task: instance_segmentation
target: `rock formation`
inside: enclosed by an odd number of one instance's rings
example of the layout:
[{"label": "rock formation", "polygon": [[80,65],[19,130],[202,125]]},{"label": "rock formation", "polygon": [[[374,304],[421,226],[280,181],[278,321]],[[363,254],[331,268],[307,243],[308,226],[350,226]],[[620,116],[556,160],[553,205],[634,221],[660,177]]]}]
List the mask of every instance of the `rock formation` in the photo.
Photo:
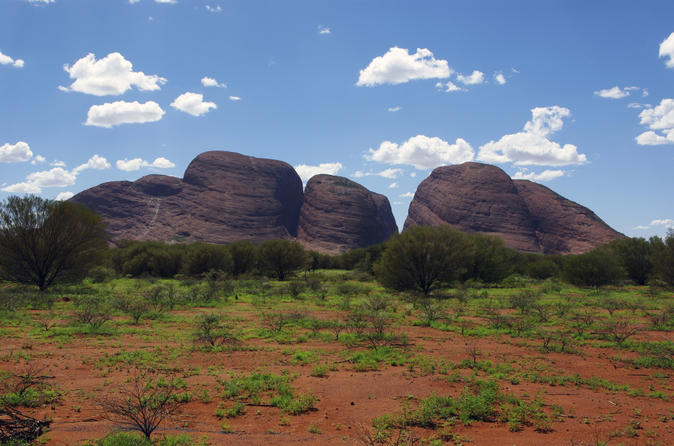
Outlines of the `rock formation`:
[{"label": "rock formation", "polygon": [[466,232],[477,232],[497,236],[503,239],[507,246],[523,252],[537,252],[549,254],[581,253],[623,236],[608,226],[591,211],[562,197],[545,187],[528,181],[518,180],[513,181],[506,173],[497,167],[478,163],[469,162],[463,164],[436,168],[419,186],[410,205],[405,228],[415,225],[427,225],[436,226],[446,224]]},{"label": "rock formation", "polygon": [[299,218],[297,239],[310,248],[318,251],[335,253],[386,241],[392,235],[398,231],[388,199],[382,195],[374,193],[362,186],[346,178],[328,175],[316,175],[309,180],[305,188],[304,199]]},{"label": "rock formation", "polygon": [[[304,197],[301,180],[293,168],[285,162],[258,158],[222,151],[212,151],[200,154],[190,163],[182,179],[161,175],[148,175],[134,182],[124,181],[105,183],[79,193],[70,201],[82,203],[102,215],[108,224],[107,231],[113,240],[159,240],[171,242],[203,241],[213,243],[225,243],[241,240],[257,242],[273,238],[296,239],[312,248],[333,253],[366,246],[386,240],[397,228],[387,199],[351,182],[355,195],[347,194],[329,203],[330,213],[322,213],[323,222],[315,219],[327,197],[322,197],[320,191],[310,194],[310,202],[316,205],[304,212],[308,238],[298,235],[298,225]],[[313,178],[309,183],[316,184]]]}]

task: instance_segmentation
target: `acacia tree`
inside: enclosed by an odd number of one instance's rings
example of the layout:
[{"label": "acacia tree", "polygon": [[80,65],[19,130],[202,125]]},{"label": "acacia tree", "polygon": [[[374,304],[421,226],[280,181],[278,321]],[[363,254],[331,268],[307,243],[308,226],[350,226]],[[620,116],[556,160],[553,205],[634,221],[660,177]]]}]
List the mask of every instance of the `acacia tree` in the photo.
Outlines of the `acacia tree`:
[{"label": "acacia tree", "polygon": [[263,241],[257,248],[258,261],[261,270],[271,276],[276,277],[281,281],[285,280],[288,276],[306,265],[308,260],[306,252],[300,243],[286,240],[276,239]]},{"label": "acacia tree", "polygon": [[35,196],[18,197],[13,195],[0,205],[0,277],[17,282],[37,285],[41,291],[55,283],[81,279],[105,246],[104,224],[100,216],[87,209],[84,205],[48,200]]},{"label": "acacia tree", "polygon": [[417,291],[426,296],[434,289],[457,278],[465,272],[471,260],[472,248],[466,235],[447,226],[437,227],[414,226],[407,229],[401,234],[395,236],[387,243],[381,259],[375,266],[375,274],[384,286],[401,291],[406,290]]}]

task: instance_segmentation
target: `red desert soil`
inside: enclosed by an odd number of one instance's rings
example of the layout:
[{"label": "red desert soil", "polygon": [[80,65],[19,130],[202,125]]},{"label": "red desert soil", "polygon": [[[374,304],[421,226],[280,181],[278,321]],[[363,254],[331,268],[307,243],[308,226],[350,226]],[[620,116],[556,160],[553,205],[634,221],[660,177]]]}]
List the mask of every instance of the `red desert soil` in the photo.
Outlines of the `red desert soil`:
[{"label": "red desert soil", "polygon": [[[418,368],[381,364],[380,370],[359,372],[338,353],[346,349],[342,344],[310,340],[301,344],[280,345],[271,340],[252,339],[245,345],[264,347],[264,351],[241,351],[214,353],[190,352],[188,357],[178,357],[171,366],[200,370],[199,374],[184,378],[195,395],[207,388],[212,401],[205,403],[198,397],[182,408],[179,414],[160,428],[157,433],[188,433],[195,439],[207,437],[211,444],[243,445],[260,444],[360,445],[363,429],[371,429],[372,417],[400,411],[404,401],[424,398],[431,394],[459,396],[463,388],[462,382],[453,382],[437,372],[423,376]],[[457,422],[450,430],[473,445],[639,445],[674,445],[674,406],[671,401],[645,396],[630,396],[627,392],[574,386],[553,386],[522,381],[516,385],[501,379],[502,390],[528,401],[540,395],[547,406],[560,405],[564,415],[552,423],[552,433],[538,433],[529,425],[519,432],[510,432],[504,422],[476,422],[469,426]],[[39,346],[26,345],[26,339],[18,334],[4,337],[0,350],[1,366],[6,369],[17,368],[19,352],[29,353],[55,377],[51,383],[64,392],[61,401],[53,407],[45,407],[33,413],[51,418],[53,422],[46,438],[46,445],[73,445],[83,440],[100,438],[115,428],[96,405],[97,396],[123,382],[131,374],[128,366],[96,367],[95,359],[124,350],[151,350],[157,347],[180,347],[180,343],[170,340],[161,344],[138,335],[114,339],[83,336],[62,345],[47,342]],[[629,368],[612,358],[617,352],[606,349],[582,347],[581,354],[540,353],[538,341],[504,337],[500,339],[469,338],[481,353],[480,359],[497,363],[519,360],[527,367],[546,369],[542,374],[579,375],[584,378],[598,377],[648,392],[649,384],[672,389],[669,371]],[[312,391],[318,398],[316,410],[299,416],[284,415],[278,408],[249,406],[244,416],[219,420],[214,413],[223,401],[220,386],[209,369],[224,378],[227,371],[248,372],[263,369],[276,373],[286,370],[299,375],[292,385],[301,392]],[[464,340],[459,334],[421,327],[403,327],[410,340],[409,352],[456,363],[468,359]],[[287,350],[314,350],[323,352],[318,362],[336,362],[339,369],[322,378],[309,376],[313,365],[292,365]],[[636,437],[622,436],[611,438],[636,421],[640,424]],[[439,431],[415,428],[414,433],[422,438],[438,435]],[[662,339],[664,333],[646,332],[640,336],[651,339]],[[472,374],[471,369],[456,369],[463,377]],[[255,323],[254,314],[240,313]],[[229,432],[223,432],[223,422],[229,426]],[[242,302],[239,308],[248,309]]]}]

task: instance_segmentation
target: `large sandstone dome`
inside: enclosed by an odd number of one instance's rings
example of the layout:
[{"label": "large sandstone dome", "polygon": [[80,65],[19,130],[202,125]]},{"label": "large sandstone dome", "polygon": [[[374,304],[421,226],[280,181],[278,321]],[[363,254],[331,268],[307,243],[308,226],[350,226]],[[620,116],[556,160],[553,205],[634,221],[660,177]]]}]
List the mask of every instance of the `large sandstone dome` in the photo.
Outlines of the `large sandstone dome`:
[{"label": "large sandstone dome", "polygon": [[462,164],[436,168],[419,186],[411,203],[404,227],[419,225],[435,226],[448,225],[465,232],[477,232],[497,236],[503,239],[506,245],[518,251],[551,254],[573,254],[582,253],[623,236],[611,228],[590,210],[559,195],[544,186],[525,180],[512,180],[502,169],[491,165],[469,162]]},{"label": "large sandstone dome", "polygon": [[298,238],[309,248],[325,252],[339,252],[345,247],[352,249],[386,241],[398,231],[388,199],[384,196],[374,193],[347,178],[321,174],[311,178],[305,187],[304,200],[299,217]]},{"label": "large sandstone dome", "polygon": [[[148,175],[134,182],[124,181],[105,183],[76,194],[70,201],[82,203],[102,215],[108,224],[107,232],[113,240],[158,240],[170,242],[202,241],[212,243],[227,243],[240,240],[259,242],[273,238],[296,239],[313,249],[335,253],[386,241],[397,230],[388,199],[348,180],[357,194],[334,195],[323,188],[313,189],[320,180],[309,180],[307,208],[302,207],[305,201],[301,180],[291,165],[281,161],[251,157],[227,151],[210,151],[198,155],[186,169],[183,179],[161,175]],[[304,216],[303,233],[298,237],[300,215]]]}]

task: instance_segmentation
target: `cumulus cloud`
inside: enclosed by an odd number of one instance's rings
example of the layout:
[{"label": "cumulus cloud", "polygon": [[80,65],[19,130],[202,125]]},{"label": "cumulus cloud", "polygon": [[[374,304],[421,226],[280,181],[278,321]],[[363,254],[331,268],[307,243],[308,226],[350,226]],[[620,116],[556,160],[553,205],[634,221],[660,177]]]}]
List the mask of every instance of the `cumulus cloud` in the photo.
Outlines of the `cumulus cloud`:
[{"label": "cumulus cloud", "polygon": [[0,51],[0,65],[10,65],[17,68],[22,68],[24,65],[24,61],[21,59],[16,59],[16,60],[9,56],[4,54]]},{"label": "cumulus cloud", "polygon": [[93,106],[89,109],[85,125],[109,128],[122,124],[155,122],[161,120],[165,113],[157,103],[153,101],[149,101],[145,103],[120,101]]},{"label": "cumulus cloud", "polygon": [[43,5],[54,3],[55,3],[55,0],[27,0],[28,3],[38,6]]},{"label": "cumulus cloud", "polygon": [[116,162],[116,167],[121,170],[126,171],[136,171],[142,168],[149,168],[166,169],[175,167],[174,163],[163,157],[158,157],[151,163],[141,158],[118,160]]},{"label": "cumulus cloud", "polygon": [[[38,194],[42,192],[42,188],[57,187],[65,187],[75,184],[77,177],[81,171],[88,169],[95,169],[100,170],[110,168],[110,164],[105,158],[95,154],[85,163],[78,166],[71,171],[64,169],[65,163],[60,162],[52,163],[52,165],[58,164],[58,167],[54,167],[49,170],[34,172],[27,175],[25,181],[7,186],[0,190],[12,193],[23,193]],[[40,158],[45,159],[38,154],[35,158]],[[62,199],[67,199],[71,197],[72,193],[70,195]]]},{"label": "cumulus cloud", "polygon": [[393,179],[397,178],[401,173],[402,175],[403,170],[399,168],[389,168],[378,172],[369,172],[357,171],[354,173],[354,177],[359,178],[367,176],[378,176],[389,179]]},{"label": "cumulus cloud", "polygon": [[665,61],[666,66],[670,68],[674,68],[674,31],[660,44],[659,51],[659,58],[669,59]]},{"label": "cumulus cloud", "polygon": [[160,86],[166,83],[166,79],[157,75],[147,75],[142,72],[134,72],[132,63],[124,58],[119,52],[114,52],[99,60],[96,60],[95,54],[91,53],[80,59],[71,66],[64,65],[64,70],[68,73],[70,78],[76,80],[68,87],[60,86],[61,91],[74,91],[98,96],[113,95],[121,95],[133,87],[141,91],[153,91],[160,90]]},{"label": "cumulus cloud", "polygon": [[412,198],[414,197],[414,193],[412,192],[408,192],[401,194],[400,197],[405,198]]},{"label": "cumulus cloud", "polygon": [[209,77],[203,77],[201,80],[201,84],[205,87],[214,87],[225,88],[228,86],[224,83],[219,83],[216,79]]},{"label": "cumulus cloud", "polygon": [[176,109],[194,116],[201,116],[207,113],[212,109],[217,109],[217,105],[212,102],[204,102],[203,98],[203,94],[201,94],[190,92],[186,92],[177,97],[170,105]]},{"label": "cumulus cloud", "polygon": [[577,165],[587,163],[586,155],[578,153],[577,146],[570,144],[561,145],[548,138],[563,127],[563,119],[572,115],[569,109],[557,106],[539,107],[532,109],[532,119],[525,124],[523,131],[503,136],[499,141],[491,141],[480,147],[477,159],[489,163],[506,163],[511,162],[517,165],[543,165],[554,166]]},{"label": "cumulus cloud", "polygon": [[22,141],[18,141],[17,143],[13,144],[6,143],[0,146],[0,162],[5,163],[25,162],[31,159],[33,155],[33,153],[27,143]]},{"label": "cumulus cloud", "polygon": [[326,26],[319,25],[318,28],[318,33],[324,35],[332,34],[331,33],[331,29],[328,27],[324,27]]},{"label": "cumulus cloud", "polygon": [[387,110],[390,112],[397,112],[401,110],[402,110],[403,107],[399,106],[394,106],[396,107],[389,107]]},{"label": "cumulus cloud", "polygon": [[457,76],[457,80],[462,83],[466,85],[475,85],[484,83],[485,78],[484,77],[484,73],[478,70],[474,70],[470,75],[466,75],[458,74]]},{"label": "cumulus cloud", "polygon": [[399,187],[397,182],[394,182],[392,183],[387,187],[392,188],[397,188]]},{"label": "cumulus cloud", "polygon": [[651,108],[646,108],[641,111],[639,115],[641,124],[648,126],[650,130],[643,133],[636,137],[636,140],[639,145],[658,145],[674,143],[674,99],[667,98],[662,100],[659,105]]},{"label": "cumulus cloud", "polygon": [[507,81],[505,77],[502,73],[495,73],[494,76],[495,81],[500,85],[505,85]]},{"label": "cumulus cloud", "polygon": [[35,156],[31,161],[31,165],[37,165],[35,164],[46,162],[46,158],[44,156],[37,154],[39,155],[35,155]]},{"label": "cumulus cloud", "polygon": [[165,4],[174,4],[178,3],[178,0],[155,0],[156,3]]},{"label": "cumulus cloud", "polygon": [[323,163],[314,166],[310,165],[302,164],[294,166],[296,171],[304,183],[312,177],[319,174],[325,174],[334,175],[338,173],[343,167],[341,163],[336,162],[334,163]]},{"label": "cumulus cloud", "polygon": [[229,99],[232,101],[240,101],[241,99],[240,97],[236,96],[229,96]]},{"label": "cumulus cloud", "polygon": [[223,11],[222,7],[219,5],[214,6],[206,5],[205,7],[207,11],[214,13],[218,13]]},{"label": "cumulus cloud", "polygon": [[359,78],[356,85],[371,87],[384,84],[390,84],[394,85],[408,82],[412,80],[421,79],[447,78],[453,73],[446,60],[436,59],[430,50],[418,48],[415,54],[410,54],[408,49],[393,47],[382,56],[375,57],[366,68],[360,70]]},{"label": "cumulus cloud", "polygon": [[94,154],[87,162],[78,166],[73,169],[73,173],[77,174],[81,171],[91,169],[97,170],[101,170],[110,169],[111,165],[106,158],[98,155],[99,154]]},{"label": "cumulus cloud", "polygon": [[474,156],[474,151],[471,145],[459,137],[453,145],[437,137],[430,137],[423,135],[417,135],[400,144],[389,141],[383,141],[377,149],[370,149],[364,157],[368,160],[391,164],[411,165],[418,169],[431,169],[440,165],[461,163],[472,160]]},{"label": "cumulus cloud", "polygon": [[55,198],[56,201],[65,201],[73,197],[74,195],[74,193],[70,191],[63,191],[65,192],[60,192]]},{"label": "cumulus cloud", "polygon": [[466,90],[458,86],[452,82],[450,81],[449,81],[445,83],[439,82],[437,82],[435,86],[438,90],[441,90],[446,92],[465,91],[467,91]]},{"label": "cumulus cloud", "polygon": [[565,172],[562,170],[545,170],[539,173],[530,172],[525,169],[519,171],[514,174],[513,179],[522,179],[536,181],[548,181],[564,176]]},{"label": "cumulus cloud", "polygon": [[632,86],[622,88],[618,86],[613,87],[608,89],[604,89],[594,92],[594,94],[600,97],[610,99],[620,99],[626,97],[630,95],[632,91],[642,90],[642,96],[648,96],[648,90],[643,90],[639,87]]}]

